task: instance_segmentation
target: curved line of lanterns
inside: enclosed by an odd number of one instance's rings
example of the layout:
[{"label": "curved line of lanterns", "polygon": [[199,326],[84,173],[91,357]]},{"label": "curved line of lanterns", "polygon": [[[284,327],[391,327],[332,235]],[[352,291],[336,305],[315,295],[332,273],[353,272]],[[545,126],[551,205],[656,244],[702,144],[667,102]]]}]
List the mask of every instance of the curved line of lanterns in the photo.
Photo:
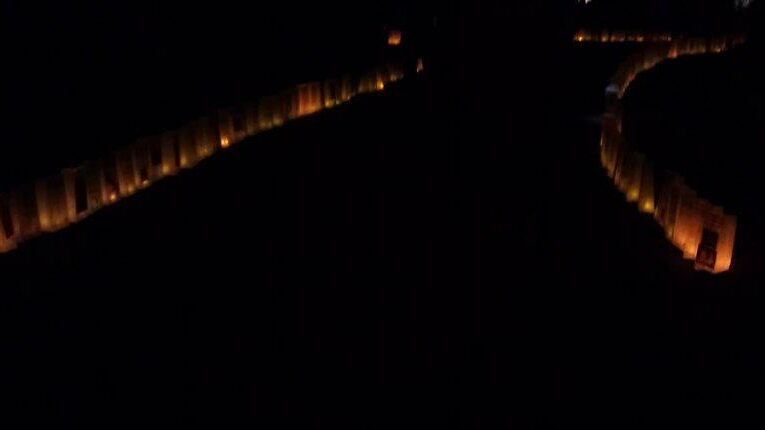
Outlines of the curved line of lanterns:
[{"label": "curved line of lanterns", "polygon": [[644,154],[632,147],[625,139],[622,133],[622,117],[621,100],[632,82],[640,74],[662,62],[682,56],[721,53],[744,42],[745,38],[739,35],[713,38],[676,38],[669,34],[647,34],[616,32],[590,32],[583,30],[574,35],[574,42],[652,42],[622,63],[606,89],[606,105],[600,142],[600,154],[601,164],[618,189],[625,195],[627,201],[636,203],[640,211],[652,215],[655,221],[663,228],[668,239],[676,247],[682,251],[684,259],[693,260],[695,269],[716,273],[726,272],[731,267],[737,222],[736,216],[725,213],[724,208],[713,204],[702,198],[686,184],[684,178],[675,172],[657,170]]}]

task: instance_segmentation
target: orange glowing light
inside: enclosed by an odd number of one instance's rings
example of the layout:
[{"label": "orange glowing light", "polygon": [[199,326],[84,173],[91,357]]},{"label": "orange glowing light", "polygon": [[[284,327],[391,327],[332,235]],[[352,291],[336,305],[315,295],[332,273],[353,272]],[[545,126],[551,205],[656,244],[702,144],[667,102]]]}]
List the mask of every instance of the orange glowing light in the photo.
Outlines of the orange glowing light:
[{"label": "orange glowing light", "polygon": [[117,196],[116,192],[113,192],[109,194],[109,199],[111,202],[115,202],[117,200]]},{"label": "orange glowing light", "polygon": [[384,90],[385,86],[385,85],[383,81],[377,81],[376,86],[377,89],[380,90]]},{"label": "orange glowing light", "polygon": [[230,145],[230,141],[228,137],[223,137],[221,140],[221,147],[226,148]]},{"label": "orange glowing light", "polygon": [[398,30],[390,30],[388,34],[388,45],[391,46],[398,46],[401,44],[402,40],[402,33]]}]

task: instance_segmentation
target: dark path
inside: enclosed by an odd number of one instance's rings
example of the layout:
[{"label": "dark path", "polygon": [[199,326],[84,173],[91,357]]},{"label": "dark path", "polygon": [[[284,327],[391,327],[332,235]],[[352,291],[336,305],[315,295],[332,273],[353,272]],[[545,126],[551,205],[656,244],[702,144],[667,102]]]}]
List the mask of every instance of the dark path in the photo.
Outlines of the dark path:
[{"label": "dark path", "polygon": [[598,112],[605,66],[616,63],[574,48],[564,36],[552,33],[532,43],[509,43],[530,30],[467,26],[440,42],[423,77],[256,138],[62,232],[39,239],[0,259],[0,271],[20,280],[3,285],[3,352],[14,391],[12,409],[58,422],[197,424],[227,428],[239,423],[267,428],[383,427],[405,426],[482,428],[496,423],[527,427],[597,422],[648,426],[666,409],[681,418],[677,399],[711,402],[723,398],[754,402],[762,384],[762,294],[754,271],[713,277],[686,268],[659,231],[627,206],[600,170],[596,153],[598,126],[582,120]]}]

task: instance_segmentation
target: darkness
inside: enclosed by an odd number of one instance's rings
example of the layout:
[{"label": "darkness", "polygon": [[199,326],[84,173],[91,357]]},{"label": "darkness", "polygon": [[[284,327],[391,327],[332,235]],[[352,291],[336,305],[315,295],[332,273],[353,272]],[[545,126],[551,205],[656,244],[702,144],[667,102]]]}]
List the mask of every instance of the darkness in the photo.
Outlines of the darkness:
[{"label": "darkness", "polygon": [[[346,104],[261,134],[59,232],[39,237],[0,257],[4,279],[0,301],[5,418],[37,428],[139,425],[288,428],[494,428],[712,426],[726,428],[759,427],[765,357],[761,211],[756,183],[722,176],[741,205],[740,240],[745,250],[729,272],[715,276],[693,270],[655,224],[626,203],[599,166],[598,147],[604,88],[619,63],[638,46],[571,43],[579,27],[672,27],[700,34],[705,22],[723,23],[706,31],[743,27],[753,36],[744,51],[664,65],[637,80],[629,107],[640,121],[657,114],[671,119],[642,131],[646,141],[681,121],[696,136],[722,136],[735,118],[762,118],[762,89],[756,67],[762,52],[754,12],[745,15],[677,6],[669,11],[646,1],[640,15],[628,8],[585,10],[572,1],[298,3],[187,3],[134,1],[61,5],[4,1],[3,46],[7,59],[2,94],[6,130],[1,164],[4,189],[227,106],[301,82],[361,70],[393,56],[425,57],[427,71]],[[754,125],[734,132],[752,152],[728,157],[729,169],[750,165],[761,129]],[[403,28],[405,42],[398,50],[385,46],[386,28]],[[687,69],[708,71],[684,87],[672,85]],[[698,97],[687,103],[659,98],[669,86],[673,95]],[[683,109],[724,120],[694,122]],[[700,96],[691,89],[697,81],[714,88]],[[716,99],[728,103],[726,112],[712,113]],[[710,159],[700,156],[683,166],[693,168]],[[655,150],[670,164],[674,152]],[[739,184],[753,196],[740,196]]]},{"label": "darkness", "polygon": [[580,9],[581,18],[580,22],[585,23],[585,28],[601,27],[607,24],[616,28],[643,29],[650,29],[654,31],[666,31],[681,32],[685,34],[708,34],[712,32],[724,32],[739,28],[746,19],[745,14],[735,9],[735,2],[727,0],[707,0],[702,2],[690,0],[595,0],[588,7]]}]

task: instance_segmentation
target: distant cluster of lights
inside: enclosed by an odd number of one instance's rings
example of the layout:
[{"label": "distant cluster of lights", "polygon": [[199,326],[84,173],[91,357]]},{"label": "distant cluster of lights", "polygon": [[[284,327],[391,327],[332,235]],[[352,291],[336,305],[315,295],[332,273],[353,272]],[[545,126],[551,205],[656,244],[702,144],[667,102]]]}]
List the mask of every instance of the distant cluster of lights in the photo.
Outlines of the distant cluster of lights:
[{"label": "distant cluster of lights", "polygon": [[402,40],[402,34],[400,30],[397,30],[393,29],[395,30],[390,30],[388,34],[388,38],[387,42],[389,46],[398,46],[401,44]]}]

